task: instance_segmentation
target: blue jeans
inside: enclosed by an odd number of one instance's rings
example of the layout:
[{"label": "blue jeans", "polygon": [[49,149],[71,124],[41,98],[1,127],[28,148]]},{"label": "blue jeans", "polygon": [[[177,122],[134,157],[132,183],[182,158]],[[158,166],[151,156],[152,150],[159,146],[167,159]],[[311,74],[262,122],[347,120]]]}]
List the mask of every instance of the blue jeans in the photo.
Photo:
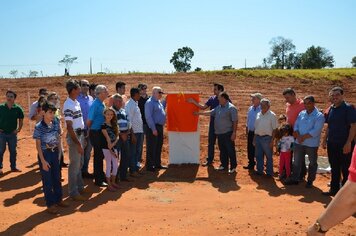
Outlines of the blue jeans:
[{"label": "blue jeans", "polygon": [[272,149],[270,145],[272,140],[272,136],[260,136],[256,135],[255,138],[256,155],[257,167],[257,172],[261,174],[263,173],[264,167],[264,156],[266,156],[267,162],[267,167],[266,171],[267,175],[273,176],[273,156]]},{"label": "blue jeans", "polygon": [[10,166],[12,170],[15,169],[16,169],[16,157],[17,151],[16,153],[17,141],[17,135],[13,133],[7,134],[1,132],[0,135],[0,169],[4,168],[3,167],[3,156],[6,149],[6,142],[8,145],[10,156]]},{"label": "blue jeans", "polygon": [[84,149],[84,160],[82,170],[81,168],[82,173],[88,173],[88,170],[89,164],[92,148],[92,147],[89,136],[84,138],[86,144]]},{"label": "blue jeans", "polygon": [[[74,197],[80,194],[79,191],[83,190],[84,188],[84,184],[83,182],[81,170],[83,165],[83,156],[79,153],[77,149],[77,145],[73,142],[72,138],[71,138],[68,133],[67,140],[68,147],[69,153],[69,159],[70,161],[68,169],[68,181],[69,195],[70,197]],[[77,134],[77,137],[83,147],[84,138],[83,134],[79,136]]]},{"label": "blue jeans", "polygon": [[131,142],[130,143],[130,149],[129,147],[130,153],[130,173],[137,172],[139,169],[139,161],[141,160],[142,156],[143,142],[144,138],[144,134],[142,133],[134,133],[134,134],[136,138],[136,142],[135,144]]},{"label": "blue jeans", "polygon": [[236,153],[235,148],[235,142],[231,140],[232,131],[222,134],[218,134],[217,136],[218,140],[218,144],[220,151],[220,156],[221,164],[226,170],[229,166],[229,160],[230,162],[230,169],[233,169],[237,167]]},{"label": "blue jeans", "polygon": [[60,172],[59,155],[58,151],[53,152],[49,150],[43,150],[44,159],[47,161],[50,166],[49,170],[47,171],[43,170],[41,161],[39,161],[40,172],[42,177],[42,181],[44,194],[45,196],[46,206],[49,207],[55,204],[60,202],[62,199],[62,189],[60,176]]},{"label": "blue jeans", "polygon": [[292,171],[293,171],[292,175],[292,179],[296,181],[298,181],[302,171],[302,166],[304,165],[305,167],[305,156],[307,153],[308,157],[309,161],[310,161],[308,169],[308,182],[313,182],[315,179],[318,166],[317,162],[318,154],[317,156],[318,148],[319,147],[309,147],[307,146],[294,143],[294,155],[293,166]]},{"label": "blue jeans", "polygon": [[217,137],[215,133],[214,124],[215,123],[211,123],[209,124],[208,141],[208,155],[207,162],[212,163],[214,160],[215,145]]}]

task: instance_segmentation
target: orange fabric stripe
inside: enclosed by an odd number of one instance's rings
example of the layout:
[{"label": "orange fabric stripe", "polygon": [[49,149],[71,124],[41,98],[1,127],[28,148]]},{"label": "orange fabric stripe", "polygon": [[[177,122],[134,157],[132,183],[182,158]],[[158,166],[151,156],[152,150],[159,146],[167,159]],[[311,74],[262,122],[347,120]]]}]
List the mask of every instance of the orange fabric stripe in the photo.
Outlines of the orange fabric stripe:
[{"label": "orange fabric stripe", "polygon": [[199,94],[188,94],[181,93],[177,94],[168,94],[166,99],[167,103],[167,131],[184,132],[196,132],[197,130],[198,121],[199,117],[192,114],[195,111],[199,111],[199,108],[192,104],[187,102],[186,99],[192,98],[199,102]]}]

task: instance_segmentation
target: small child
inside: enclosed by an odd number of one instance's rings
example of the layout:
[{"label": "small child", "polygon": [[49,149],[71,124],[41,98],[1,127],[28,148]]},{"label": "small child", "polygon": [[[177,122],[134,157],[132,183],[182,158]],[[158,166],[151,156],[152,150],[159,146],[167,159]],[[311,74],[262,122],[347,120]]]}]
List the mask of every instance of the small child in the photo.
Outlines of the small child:
[{"label": "small child", "polygon": [[56,111],[56,107],[52,104],[46,101],[44,101],[41,108],[42,109],[43,119],[36,124],[33,137],[36,141],[36,148],[38,153],[39,159],[40,172],[42,176],[43,189],[48,212],[55,215],[58,211],[57,206],[64,207],[68,206],[68,204],[62,201],[62,188],[60,178],[60,170],[58,157],[61,144],[59,120],[54,115]]},{"label": "small child", "polygon": [[115,111],[111,108],[105,108],[104,112],[105,120],[104,124],[100,127],[104,136],[105,140],[103,147],[103,152],[106,163],[106,177],[109,191],[116,191],[119,187],[115,182],[118,169],[118,154],[116,146],[119,140],[119,131],[117,123],[117,119]]},{"label": "small child", "polygon": [[286,124],[281,127],[280,132],[281,130],[281,137],[278,144],[278,148],[280,153],[279,172],[279,177],[280,181],[283,177],[282,173],[285,168],[285,177],[289,177],[291,173],[291,152],[292,146],[294,142],[294,138],[292,135],[293,130],[291,126],[288,124]]}]

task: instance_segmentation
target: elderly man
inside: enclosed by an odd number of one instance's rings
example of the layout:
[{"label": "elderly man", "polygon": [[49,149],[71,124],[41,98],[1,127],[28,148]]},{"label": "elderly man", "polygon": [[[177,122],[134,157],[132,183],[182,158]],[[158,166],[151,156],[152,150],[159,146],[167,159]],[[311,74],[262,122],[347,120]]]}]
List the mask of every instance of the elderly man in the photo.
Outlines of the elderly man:
[{"label": "elderly man", "polygon": [[[188,99],[187,101],[191,103],[192,103],[198,107],[203,110],[207,109],[212,110],[218,106],[219,106],[219,102],[218,97],[220,93],[224,91],[224,86],[220,84],[216,83],[214,83],[213,90],[214,95],[209,98],[205,104],[200,104],[196,101],[193,99]],[[206,160],[202,165],[205,166],[211,166],[214,160],[214,156],[215,144],[217,136],[216,137],[214,126],[214,117],[210,116],[209,130],[208,135],[208,156]]]},{"label": "elderly man", "polygon": [[68,97],[64,103],[63,110],[66,124],[67,128],[67,141],[69,153],[69,158],[70,162],[68,170],[68,181],[69,195],[73,200],[80,201],[87,200],[80,193],[84,191],[84,185],[81,173],[81,169],[83,164],[83,156],[84,152],[83,148],[84,140],[84,125],[81,108],[79,103],[76,99],[80,92],[80,86],[78,80],[69,79],[66,83],[66,89],[68,93]]},{"label": "elderly man", "polygon": [[163,131],[164,125],[166,121],[166,117],[165,106],[161,102],[162,96],[164,93],[160,87],[153,87],[152,95],[145,104],[145,111],[146,121],[149,129],[146,136],[147,140],[146,163],[146,169],[149,171],[153,171],[161,169],[167,169],[167,166],[163,166],[161,163],[161,154],[163,143]]},{"label": "elderly man", "polygon": [[125,106],[125,110],[129,120],[131,122],[132,128],[133,133],[131,134],[130,151],[130,174],[137,177],[140,166],[139,160],[140,161],[142,156],[143,140],[144,139],[143,132],[143,123],[141,114],[140,109],[138,105],[138,101],[140,98],[140,92],[138,88],[131,88],[130,93],[131,97]]},{"label": "elderly man", "polygon": [[327,150],[329,161],[331,168],[331,181],[330,190],[326,192],[323,192],[324,195],[333,196],[340,190],[340,178],[342,173],[342,185],[344,185],[347,179],[349,173],[348,169],[351,162],[351,152],[355,144],[354,139],[356,132],[356,113],[355,108],[344,101],[344,90],[340,87],[335,87],[331,89],[330,94],[333,102],[327,115],[326,116],[326,122],[328,126],[324,140],[327,140]]},{"label": "elderly man", "polygon": [[88,173],[88,168],[92,147],[92,146],[90,142],[88,128],[86,124],[88,117],[89,109],[93,102],[93,97],[89,95],[89,82],[86,80],[81,80],[80,83],[81,88],[81,92],[77,98],[77,99],[80,104],[81,110],[82,110],[84,125],[84,131],[85,129],[84,138],[85,138],[84,143],[84,161],[82,169],[82,174],[83,178],[93,178],[93,174]]},{"label": "elderly man", "polygon": [[255,122],[257,114],[261,111],[260,101],[263,97],[261,93],[255,93],[250,95],[252,104],[248,109],[247,116],[246,129],[246,133],[248,140],[247,144],[248,156],[248,165],[243,167],[244,169],[253,170],[254,170],[255,164],[255,148],[253,144],[254,135],[255,127]]},{"label": "elderly man", "polygon": [[255,122],[255,131],[254,142],[256,150],[257,170],[256,175],[263,175],[264,163],[264,154],[267,160],[267,164],[266,175],[272,177],[273,175],[273,142],[276,130],[278,126],[278,122],[275,114],[270,109],[270,101],[264,97],[261,101],[261,111],[257,114]]},{"label": "elderly man", "polygon": [[105,175],[103,171],[103,160],[104,158],[102,150],[102,145],[104,137],[101,131],[101,126],[104,122],[105,119],[103,113],[105,106],[104,101],[108,96],[108,91],[105,85],[98,85],[95,89],[96,98],[90,107],[87,122],[87,126],[89,130],[89,138],[94,150],[94,181],[96,185],[103,187],[107,187],[106,179]]},{"label": "elderly man", "polygon": [[294,126],[294,135],[296,138],[294,149],[294,153],[293,172],[291,178],[286,181],[285,184],[290,185],[299,183],[299,178],[305,155],[308,155],[309,161],[310,161],[308,171],[308,178],[306,186],[307,188],[311,188],[315,179],[318,165],[317,162],[318,154],[317,156],[321,133],[324,123],[324,116],[315,106],[315,100],[313,96],[306,96],[303,101],[304,101],[305,110],[301,111],[298,116]]},{"label": "elderly man", "polygon": [[[231,174],[236,173],[237,162],[236,158],[235,143],[237,127],[238,119],[237,113],[237,109],[230,101],[229,95],[225,92],[221,92],[218,97],[219,105],[211,111],[199,112],[194,114],[210,115],[214,118],[214,124],[215,134],[218,139],[218,144],[220,151],[220,155],[221,165],[216,170],[222,171],[227,170]],[[229,166],[229,161],[230,163],[230,169]]]},{"label": "elderly man", "polygon": [[21,130],[23,125],[24,113],[21,107],[15,103],[15,101],[17,94],[13,91],[8,90],[6,93],[7,102],[0,105],[0,175],[3,174],[3,156],[6,149],[6,144],[8,144],[10,155],[10,166],[12,172],[21,172],[16,165],[16,157],[17,151],[16,153],[17,143],[17,135]]},{"label": "elderly man", "polygon": [[120,134],[119,133],[120,138],[119,147],[118,153],[119,151],[121,156],[120,161],[120,163],[119,170],[117,174],[117,180],[129,182],[130,181],[127,177],[127,170],[129,166],[130,162],[130,135],[132,130],[131,128],[131,124],[128,118],[128,116],[125,109],[124,110],[125,105],[123,101],[123,99],[121,95],[117,93],[117,94],[113,95],[112,98],[113,104],[112,108],[115,110]]}]

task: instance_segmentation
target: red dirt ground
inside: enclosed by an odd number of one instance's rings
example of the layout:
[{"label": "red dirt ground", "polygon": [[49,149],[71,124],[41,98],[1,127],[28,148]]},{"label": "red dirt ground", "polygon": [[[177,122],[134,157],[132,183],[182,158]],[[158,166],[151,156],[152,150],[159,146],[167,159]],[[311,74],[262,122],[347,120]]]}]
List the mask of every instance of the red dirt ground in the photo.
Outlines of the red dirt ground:
[{"label": "red dirt ground", "polygon": [[[236,78],[231,75],[214,75],[179,74],[175,75],[131,75],[79,77],[93,82],[107,85],[110,93],[114,92],[115,83],[119,80],[126,81],[128,93],[130,87],[141,82],[147,83],[150,88],[155,85],[161,86],[165,91],[200,92],[203,102],[212,94],[212,82],[219,82],[224,84],[233,102],[239,109],[239,123],[237,143],[238,173],[232,176],[225,173],[218,173],[211,168],[194,165],[170,166],[169,170],[162,170],[158,173],[148,173],[129,183],[122,183],[120,191],[113,193],[97,187],[87,180],[88,188],[92,193],[85,194],[90,198],[87,202],[80,203],[69,200],[70,208],[62,209],[57,217],[46,213],[39,172],[37,166],[35,145],[30,133],[27,117],[23,131],[19,134],[18,151],[18,167],[24,171],[20,173],[9,173],[9,152],[4,155],[4,175],[0,177],[0,200],[2,204],[0,208],[0,235],[95,235],[105,235],[111,232],[117,235],[232,235],[300,235],[304,233],[308,225],[312,224],[331,199],[320,194],[326,190],[330,175],[318,175],[313,189],[305,189],[304,184],[296,186],[284,186],[276,180],[249,174],[242,166],[247,164],[246,151],[246,138],[244,134],[244,125],[251,92],[260,92],[270,99],[272,103],[271,110],[279,115],[283,113],[285,104],[281,93],[284,88],[291,87],[295,88],[299,97],[311,94],[316,96],[318,102],[317,106],[324,109],[328,106],[327,97],[329,89],[336,84],[344,86],[347,101],[356,103],[356,86],[355,79],[346,79],[336,82],[325,80],[268,79],[260,78]],[[65,78],[38,78],[34,79],[1,80],[0,93],[4,101],[6,89],[12,89],[18,92],[17,102],[28,112],[28,92],[31,96],[31,102],[35,100],[40,86],[60,93],[62,102],[65,100]],[[330,231],[330,235],[356,235],[356,222],[354,218],[350,218]],[[201,117],[201,155],[199,159],[204,160],[207,154],[207,133],[208,117]],[[68,197],[67,186],[67,169],[63,169],[64,180],[63,184],[64,196]],[[167,135],[163,149],[163,162],[168,163]],[[274,156],[274,168],[277,172],[278,156]],[[215,165],[218,165],[218,149],[216,148]],[[325,150],[319,149],[319,155],[326,156]],[[69,159],[65,153],[66,162]]]}]

